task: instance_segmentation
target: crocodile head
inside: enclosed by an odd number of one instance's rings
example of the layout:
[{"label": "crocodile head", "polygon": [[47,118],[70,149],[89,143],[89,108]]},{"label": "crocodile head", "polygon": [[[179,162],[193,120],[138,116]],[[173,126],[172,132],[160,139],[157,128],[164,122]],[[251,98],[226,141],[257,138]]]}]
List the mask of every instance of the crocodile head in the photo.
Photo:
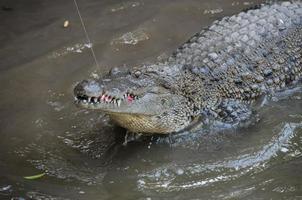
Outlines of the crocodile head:
[{"label": "crocodile head", "polygon": [[111,119],[121,126],[133,132],[142,133],[167,133],[179,131],[189,125],[191,121],[191,116],[185,111],[189,111],[186,101],[184,96],[173,93],[170,88],[161,83],[152,76],[142,74],[138,76],[134,74],[117,72],[119,73],[112,73],[103,79],[97,80],[85,80],[77,84],[74,89],[74,93],[77,105],[84,108],[90,109],[99,110],[109,115]]}]

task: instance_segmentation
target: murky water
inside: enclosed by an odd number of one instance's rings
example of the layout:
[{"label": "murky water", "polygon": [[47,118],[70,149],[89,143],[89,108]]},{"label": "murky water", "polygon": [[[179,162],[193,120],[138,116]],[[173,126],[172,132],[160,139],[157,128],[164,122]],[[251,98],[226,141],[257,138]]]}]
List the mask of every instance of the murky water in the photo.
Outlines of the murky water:
[{"label": "murky water", "polygon": [[[196,32],[216,19],[238,12],[257,3],[253,1],[235,1],[231,0],[219,1],[171,1],[153,0],[116,1],[77,0],[90,37],[92,44],[87,43],[73,1],[39,1],[3,0],[0,4],[1,31],[0,38],[0,79],[1,83],[0,118],[1,137],[0,144],[0,199],[168,199],[302,199],[302,90],[298,88],[287,94],[279,94],[268,100],[260,112],[261,122],[247,128],[220,131],[200,130],[177,134],[166,137],[139,137],[123,146],[125,131],[115,126],[103,114],[79,109],[73,105],[72,89],[76,82],[87,77],[105,73],[112,67],[119,66],[130,67],[164,58]],[[100,66],[95,66],[90,50],[93,44]],[[35,180],[28,180],[23,177],[43,173],[47,175]],[[63,28],[64,20],[69,20],[69,27]]]}]

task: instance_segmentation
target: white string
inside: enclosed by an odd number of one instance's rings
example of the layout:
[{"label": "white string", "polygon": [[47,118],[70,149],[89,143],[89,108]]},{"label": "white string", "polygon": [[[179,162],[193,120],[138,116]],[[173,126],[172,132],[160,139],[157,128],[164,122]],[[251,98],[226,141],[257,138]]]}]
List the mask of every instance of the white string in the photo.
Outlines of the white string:
[{"label": "white string", "polygon": [[81,24],[83,28],[86,38],[88,42],[91,46],[91,49],[90,47],[92,54],[92,55],[96,64],[97,67],[99,68],[98,62],[94,51],[93,48],[93,46],[91,42],[85,26],[84,22],[80,13],[80,11],[76,0],[74,0],[74,3],[76,7],[79,18],[80,18]]}]

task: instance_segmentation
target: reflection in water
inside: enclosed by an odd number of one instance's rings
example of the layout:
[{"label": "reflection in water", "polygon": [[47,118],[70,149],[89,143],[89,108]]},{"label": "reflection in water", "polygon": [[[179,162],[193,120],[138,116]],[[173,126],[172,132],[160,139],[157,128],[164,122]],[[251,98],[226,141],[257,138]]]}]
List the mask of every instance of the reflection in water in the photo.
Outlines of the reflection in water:
[{"label": "reflection in water", "polygon": [[[258,1],[214,1],[204,2],[191,0],[170,2],[158,0],[152,1],[78,1],[90,36],[93,44],[86,43],[72,0],[67,2],[55,1],[43,2],[32,0],[32,3],[7,0],[3,1],[4,10],[0,11],[2,22],[0,26],[4,33],[0,37],[1,44],[0,79],[3,87],[0,102],[1,113],[0,168],[0,199],[20,198],[45,199],[205,199],[277,199],[281,198],[288,199],[298,198],[302,190],[301,178],[302,126],[301,89],[294,89],[274,96],[263,103],[259,111],[260,121],[254,125],[244,128],[221,130],[200,130],[198,126],[192,132],[185,132],[164,137],[138,137],[124,145],[125,130],[114,126],[104,114],[78,109],[72,102],[72,86],[78,81],[89,76],[95,77],[106,72],[110,67],[117,66],[130,67],[164,58],[196,32],[218,18],[236,13],[245,8],[255,5]],[[96,52],[101,68],[95,67],[89,51],[92,44]],[[44,172],[48,175],[36,180],[24,180],[24,176],[38,174]],[[61,26],[66,19],[71,23],[66,29]]]}]

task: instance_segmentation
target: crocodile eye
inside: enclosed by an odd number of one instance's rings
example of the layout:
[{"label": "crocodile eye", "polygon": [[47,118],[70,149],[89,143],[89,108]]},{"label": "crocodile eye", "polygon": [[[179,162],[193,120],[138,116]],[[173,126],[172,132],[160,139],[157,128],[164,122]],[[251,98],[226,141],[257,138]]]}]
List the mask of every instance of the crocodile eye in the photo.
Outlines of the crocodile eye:
[{"label": "crocodile eye", "polygon": [[140,71],[136,71],[133,73],[136,78],[139,78],[141,76],[141,72]]}]

